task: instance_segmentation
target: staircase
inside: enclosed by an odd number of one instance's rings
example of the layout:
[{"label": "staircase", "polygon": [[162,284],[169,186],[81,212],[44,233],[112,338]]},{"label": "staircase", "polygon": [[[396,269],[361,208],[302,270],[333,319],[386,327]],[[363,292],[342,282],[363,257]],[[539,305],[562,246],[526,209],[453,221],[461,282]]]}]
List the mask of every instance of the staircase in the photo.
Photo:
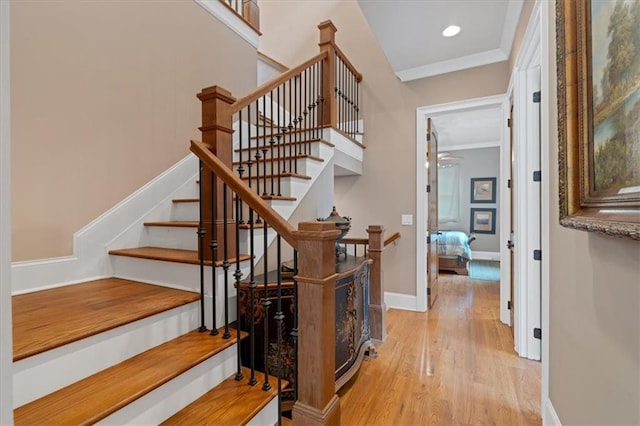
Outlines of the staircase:
[{"label": "staircase", "polygon": [[[241,278],[277,269],[281,261],[279,233],[290,243],[290,229],[281,229],[297,210],[316,209],[313,218],[327,215],[332,206],[333,174],[359,174],[362,160],[361,125],[354,106],[341,118],[344,128],[324,123],[320,109],[336,121],[339,109],[330,106],[321,84],[303,88],[301,79],[324,73],[322,66],[305,64],[290,71],[288,79],[267,84],[253,100],[240,100],[239,115],[226,126],[236,130],[229,144],[228,167],[256,194],[248,197],[236,181],[202,166],[203,161],[212,161],[202,150],[217,147],[218,157],[224,139],[218,137],[222,126],[203,123],[203,144],[193,146],[201,161],[189,176],[169,191],[172,196],[155,205],[108,242],[108,277],[13,296],[14,332],[14,424],[220,424],[275,424],[281,421],[277,390],[287,383],[240,365],[240,343],[248,334],[235,328],[239,304],[235,288]],[[237,248],[229,253],[220,233],[228,228],[227,217],[239,223],[234,240]],[[315,234],[322,234],[331,260],[334,231],[323,223]],[[205,90],[201,95],[204,111],[220,99]],[[226,207],[213,207],[199,201],[213,189],[210,200]],[[279,94],[286,95],[305,93],[298,105]],[[336,88],[336,98],[353,106],[349,97]],[[337,58],[326,53],[321,56],[333,66]],[[270,255],[277,237],[278,262]],[[322,202],[305,196],[316,184],[315,194]],[[233,189],[226,190],[229,178]],[[225,194],[215,191],[224,186]],[[307,62],[320,63],[317,57]],[[192,158],[184,163],[197,164]]]}]

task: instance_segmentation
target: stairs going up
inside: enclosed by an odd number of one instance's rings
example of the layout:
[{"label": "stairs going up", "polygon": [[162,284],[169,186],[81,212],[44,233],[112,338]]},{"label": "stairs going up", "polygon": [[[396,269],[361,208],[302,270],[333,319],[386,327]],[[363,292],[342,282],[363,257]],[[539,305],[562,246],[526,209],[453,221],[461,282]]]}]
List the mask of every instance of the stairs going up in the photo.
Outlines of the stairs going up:
[{"label": "stairs going up", "polygon": [[[220,384],[222,391],[227,388],[225,378],[233,380],[237,362],[237,330],[231,329],[231,338],[223,338],[223,327],[216,336],[198,330],[198,294],[119,278],[110,278],[14,296],[14,363],[16,374],[14,378],[16,398],[21,400],[13,412],[15,425],[55,424],[68,425],[92,424],[101,421],[113,424],[159,424]],[[239,406],[252,417],[258,413],[266,418],[264,424],[275,423],[277,408],[264,411],[277,393],[261,391],[261,384],[248,387],[246,379],[236,385],[250,389],[251,397],[245,392],[225,396],[227,406]],[[221,412],[212,416],[220,420]]]}]

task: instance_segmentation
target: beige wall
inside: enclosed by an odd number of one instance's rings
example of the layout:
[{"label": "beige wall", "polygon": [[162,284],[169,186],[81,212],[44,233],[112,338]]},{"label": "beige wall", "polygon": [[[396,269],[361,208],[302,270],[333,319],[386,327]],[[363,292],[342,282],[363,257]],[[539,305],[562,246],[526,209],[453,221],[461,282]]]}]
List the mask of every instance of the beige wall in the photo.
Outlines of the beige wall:
[{"label": "beige wall", "polygon": [[75,1],[11,2],[12,177],[13,261],[68,255],[72,254],[72,234],[84,226],[186,155],[190,138],[199,138],[200,105],[195,95],[203,87],[218,84],[230,90],[238,97],[248,93],[256,84],[256,50],[193,1]]},{"label": "beige wall", "polygon": [[[262,18],[261,27],[263,34],[260,40],[260,50],[292,66],[318,53],[318,36],[317,23],[330,18],[338,29],[336,41],[352,62],[364,74],[363,89],[366,151],[362,176],[337,178],[335,184],[335,202],[339,213],[353,217],[350,236],[367,236],[366,229],[369,224],[383,224],[389,233],[400,231],[403,236],[397,247],[391,250],[394,262],[386,262],[385,275],[386,291],[414,295],[416,290],[416,226],[401,226],[401,214],[416,214],[416,107],[504,93],[508,85],[509,70],[507,62],[406,83],[400,82],[391,69],[381,49],[376,42],[356,2],[333,0],[309,2],[290,2],[282,0],[264,0],[259,3]],[[286,26],[280,25],[276,18],[284,13],[295,18],[288,20]]]},{"label": "beige wall", "polygon": [[[550,127],[549,131],[551,180],[550,207],[550,270],[549,391],[550,399],[563,425],[633,425],[640,424],[640,242],[613,238],[569,229],[559,226],[557,155],[557,118],[555,78],[552,78],[552,86],[549,94],[550,114]],[[549,15],[549,41],[551,76],[555,76],[555,11],[552,5]]]}]

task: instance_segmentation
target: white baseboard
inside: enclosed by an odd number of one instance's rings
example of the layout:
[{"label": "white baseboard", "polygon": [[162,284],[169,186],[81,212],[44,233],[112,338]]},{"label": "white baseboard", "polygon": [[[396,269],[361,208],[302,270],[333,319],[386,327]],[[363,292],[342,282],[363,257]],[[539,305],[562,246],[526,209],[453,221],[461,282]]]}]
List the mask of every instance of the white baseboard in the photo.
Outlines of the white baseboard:
[{"label": "white baseboard", "polygon": [[498,252],[480,251],[473,251],[472,249],[472,259],[479,260],[491,260],[500,261],[500,253]]},{"label": "white baseboard", "polygon": [[393,308],[412,311],[419,311],[417,301],[417,297],[414,295],[409,295],[397,293],[389,292],[384,292],[384,299],[386,304],[389,308]]},{"label": "white baseboard", "polygon": [[547,398],[542,409],[543,413],[542,418],[542,422],[543,426],[561,426],[562,424],[555,410],[551,401]]},{"label": "white baseboard", "polygon": [[138,238],[131,231],[142,232],[141,226],[134,227],[153,215],[154,209],[168,209],[171,203],[165,202],[176,197],[176,192],[191,182],[194,186],[198,168],[197,158],[190,154],[73,235],[74,247],[72,256],[20,262],[14,262],[11,267],[12,279],[12,294],[18,294],[66,285],[111,276],[113,272],[107,253],[108,249],[114,245],[129,240]]},{"label": "white baseboard", "polygon": [[213,16],[232,30],[246,41],[257,50],[259,34],[252,28],[241,18],[218,0],[196,0],[194,1],[202,7]]}]

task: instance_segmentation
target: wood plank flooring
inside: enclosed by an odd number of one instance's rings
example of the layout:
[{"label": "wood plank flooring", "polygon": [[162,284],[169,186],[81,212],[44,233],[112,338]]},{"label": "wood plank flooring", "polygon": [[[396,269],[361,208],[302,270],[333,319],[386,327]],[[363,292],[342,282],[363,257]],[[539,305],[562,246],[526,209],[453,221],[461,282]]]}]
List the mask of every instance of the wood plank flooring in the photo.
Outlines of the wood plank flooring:
[{"label": "wood plank flooring", "polygon": [[364,362],[357,376],[340,391],[342,424],[347,426],[356,425],[540,425],[541,366],[539,362],[519,358],[516,354],[510,328],[499,321],[499,283],[475,280],[462,276],[442,274],[434,290],[435,301],[429,313],[419,313],[392,309],[388,311],[388,339],[382,344],[376,345],[379,357]]}]

